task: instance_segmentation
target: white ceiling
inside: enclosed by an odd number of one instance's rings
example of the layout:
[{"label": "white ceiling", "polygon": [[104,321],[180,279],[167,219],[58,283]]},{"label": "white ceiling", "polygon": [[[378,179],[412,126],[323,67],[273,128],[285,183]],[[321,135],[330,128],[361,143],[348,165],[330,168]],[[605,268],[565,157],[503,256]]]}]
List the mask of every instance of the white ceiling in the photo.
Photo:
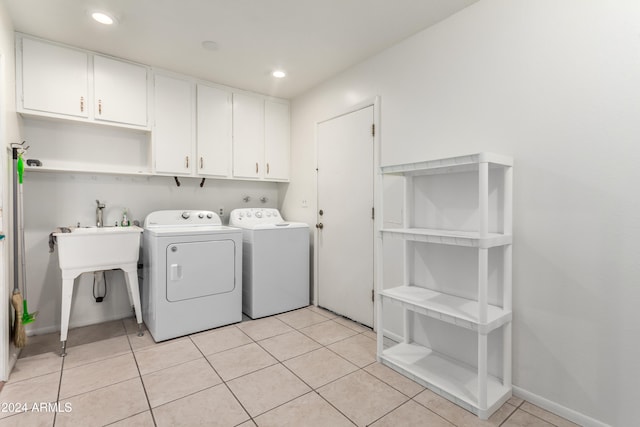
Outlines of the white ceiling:
[{"label": "white ceiling", "polygon": [[[444,19],[478,0],[3,0],[17,31],[154,66],[239,88],[285,98],[295,97],[323,81],[374,54]],[[102,26],[90,20],[88,14],[94,10],[105,10],[116,16],[118,25],[110,27]],[[277,80],[270,75],[275,68],[283,68],[289,74],[285,79]],[[206,40],[214,41],[219,45],[216,51],[204,50],[200,44]]]}]

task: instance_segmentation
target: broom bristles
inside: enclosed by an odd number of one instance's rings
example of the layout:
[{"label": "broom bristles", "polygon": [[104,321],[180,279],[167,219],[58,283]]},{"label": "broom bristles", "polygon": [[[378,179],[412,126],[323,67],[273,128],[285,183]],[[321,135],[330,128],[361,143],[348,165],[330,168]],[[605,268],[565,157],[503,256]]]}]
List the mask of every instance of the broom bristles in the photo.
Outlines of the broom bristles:
[{"label": "broom bristles", "polygon": [[22,322],[22,297],[19,291],[15,291],[12,297],[12,304],[14,308],[16,316],[14,323],[14,343],[17,348],[23,348],[26,344],[26,334],[24,326]]}]

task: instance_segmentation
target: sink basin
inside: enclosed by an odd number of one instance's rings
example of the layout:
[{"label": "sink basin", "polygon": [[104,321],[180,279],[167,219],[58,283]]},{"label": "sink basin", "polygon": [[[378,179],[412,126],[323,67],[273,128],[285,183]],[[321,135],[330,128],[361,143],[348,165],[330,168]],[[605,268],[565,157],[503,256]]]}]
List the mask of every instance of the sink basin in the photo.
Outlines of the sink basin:
[{"label": "sink basin", "polygon": [[62,349],[61,356],[66,356],[66,345],[75,278],[84,273],[94,271],[117,269],[123,270],[130,300],[134,308],[138,327],[138,335],[142,337],[142,319],[137,272],[137,263],[139,254],[140,238],[143,229],[136,226],[128,227],[83,227],[70,228],[71,232],[64,233],[60,232],[54,233],[58,247],[59,265],[62,271],[61,334]]},{"label": "sink basin", "polygon": [[72,227],[70,233],[54,233],[57,239],[59,262],[61,270],[72,270],[81,269],[92,271],[111,269],[123,264],[137,263],[139,254],[140,238],[143,229],[136,226],[128,227]]}]

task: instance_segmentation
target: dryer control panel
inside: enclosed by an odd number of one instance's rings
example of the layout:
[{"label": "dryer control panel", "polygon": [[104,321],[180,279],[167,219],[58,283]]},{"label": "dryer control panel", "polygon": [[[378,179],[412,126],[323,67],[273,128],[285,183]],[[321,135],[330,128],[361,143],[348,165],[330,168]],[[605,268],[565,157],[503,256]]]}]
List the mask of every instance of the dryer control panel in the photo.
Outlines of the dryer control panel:
[{"label": "dryer control panel", "polygon": [[144,228],[155,227],[196,226],[201,226],[221,225],[222,223],[221,219],[215,212],[203,210],[166,210],[162,211],[156,211],[149,214],[145,219],[144,224]]},{"label": "dryer control panel", "polygon": [[276,224],[283,223],[284,221],[278,210],[274,208],[243,208],[239,209],[234,209],[230,214],[229,226],[248,227],[263,224]]}]

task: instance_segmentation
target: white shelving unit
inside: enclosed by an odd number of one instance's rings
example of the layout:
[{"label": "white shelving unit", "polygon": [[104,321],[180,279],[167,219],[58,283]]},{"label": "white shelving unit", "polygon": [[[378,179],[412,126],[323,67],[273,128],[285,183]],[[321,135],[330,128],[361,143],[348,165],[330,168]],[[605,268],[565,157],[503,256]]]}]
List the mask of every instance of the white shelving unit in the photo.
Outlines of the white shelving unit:
[{"label": "white shelving unit", "polygon": [[[378,251],[377,352],[379,361],[479,416],[485,420],[512,396],[511,379],[512,257],[512,158],[490,153],[479,153],[471,155],[381,167],[379,188],[382,193],[384,176],[393,175],[404,177],[403,225],[397,228],[380,228],[380,246]],[[415,228],[414,189],[414,178],[426,175],[461,173],[478,173],[478,203],[476,211],[470,213],[478,218],[477,231]],[[477,252],[477,298],[471,299],[444,292],[448,284],[439,284],[437,291],[411,283],[411,271],[414,267],[410,258],[417,245],[426,244],[463,246]],[[414,313],[476,332],[477,338],[477,365],[473,366],[414,342]],[[404,240],[404,283],[400,286],[388,288],[383,284],[383,247],[387,238],[398,238]],[[384,344],[384,325],[383,306],[388,303],[400,306],[403,314],[403,340],[387,349]],[[500,223],[502,230],[489,232],[489,169],[501,172],[502,200]],[[489,252],[491,248],[502,248],[502,304],[489,304]],[[498,377],[488,374],[488,333],[502,328],[502,376]],[[378,224],[385,224],[383,217]]]}]

